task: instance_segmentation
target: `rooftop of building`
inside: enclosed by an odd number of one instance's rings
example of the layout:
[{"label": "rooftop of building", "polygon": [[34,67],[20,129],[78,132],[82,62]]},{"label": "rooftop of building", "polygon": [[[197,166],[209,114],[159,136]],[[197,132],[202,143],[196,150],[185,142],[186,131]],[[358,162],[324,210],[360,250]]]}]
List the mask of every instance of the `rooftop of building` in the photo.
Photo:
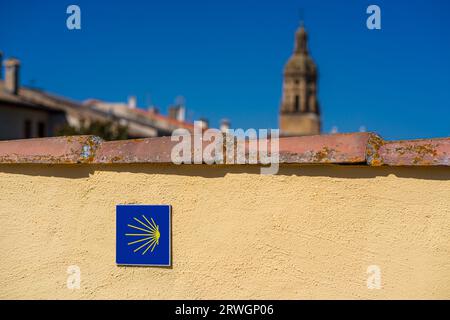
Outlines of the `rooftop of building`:
[{"label": "rooftop of building", "polygon": [[109,119],[113,116],[118,116],[126,120],[131,121],[143,122],[143,124],[154,126],[159,129],[164,130],[169,132],[177,128],[183,128],[189,130],[193,130],[194,126],[191,122],[178,120],[162,114],[139,108],[130,108],[125,104],[110,104],[113,108],[109,110],[97,107],[100,105],[106,105],[109,103],[95,99],[89,99],[84,102],[80,102],[52,93],[39,89],[23,86],[19,86],[17,94],[12,93],[5,90],[5,81],[0,79],[0,102],[31,108],[57,112],[73,112],[79,114],[81,118],[101,120],[105,120]]}]

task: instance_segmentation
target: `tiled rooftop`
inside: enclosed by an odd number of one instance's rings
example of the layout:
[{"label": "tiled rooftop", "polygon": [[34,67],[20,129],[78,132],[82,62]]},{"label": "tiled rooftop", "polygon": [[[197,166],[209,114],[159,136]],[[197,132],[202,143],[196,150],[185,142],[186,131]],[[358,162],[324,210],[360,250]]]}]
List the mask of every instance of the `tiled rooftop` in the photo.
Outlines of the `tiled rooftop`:
[{"label": "tiled rooftop", "polygon": [[[450,138],[414,140],[386,141],[376,134],[372,133],[350,133],[348,134],[339,134],[280,138],[279,145],[279,155],[280,163],[287,164],[354,164],[372,166],[450,166]],[[71,136],[48,138],[4,141],[0,141],[0,164],[24,164],[28,163],[43,164],[92,164],[172,163],[171,158],[172,147],[179,142],[171,141],[171,137],[166,137],[106,142],[95,136]],[[227,151],[227,146],[224,142],[223,149]]]}]

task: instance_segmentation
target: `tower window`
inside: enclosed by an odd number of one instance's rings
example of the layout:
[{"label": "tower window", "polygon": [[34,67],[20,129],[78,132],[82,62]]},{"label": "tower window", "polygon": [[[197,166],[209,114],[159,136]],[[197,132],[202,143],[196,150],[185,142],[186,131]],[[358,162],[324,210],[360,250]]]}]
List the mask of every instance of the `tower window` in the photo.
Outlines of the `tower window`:
[{"label": "tower window", "polygon": [[297,94],[295,97],[294,111],[297,112],[300,110],[300,104],[299,97]]}]

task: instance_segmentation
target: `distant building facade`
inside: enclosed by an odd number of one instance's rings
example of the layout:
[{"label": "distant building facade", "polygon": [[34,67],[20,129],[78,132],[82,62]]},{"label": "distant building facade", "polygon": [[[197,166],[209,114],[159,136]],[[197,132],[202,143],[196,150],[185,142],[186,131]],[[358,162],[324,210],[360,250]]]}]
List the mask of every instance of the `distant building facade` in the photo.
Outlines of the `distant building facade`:
[{"label": "distant building facade", "polygon": [[295,48],[284,69],[282,100],[280,108],[279,122],[280,136],[296,136],[320,134],[321,128],[321,121],[319,105],[317,97],[317,87],[318,73],[317,68],[313,60],[308,53],[307,42],[307,32],[302,24],[295,34]]},{"label": "distant building facade", "polygon": [[[171,135],[174,130],[181,128],[193,132],[194,128],[193,123],[185,121],[185,105],[170,106],[168,117],[159,113],[156,108],[150,108],[146,110],[138,108],[135,97],[130,97],[128,103],[109,103],[92,99],[81,103],[40,90],[20,85],[20,61],[16,59],[8,59],[3,62],[5,73],[0,72],[0,140],[7,140],[46,137],[56,136],[59,129],[68,125],[76,128],[94,122],[104,123],[108,122],[126,126],[129,138],[139,138],[163,136]],[[0,67],[2,64],[2,56],[0,52]]]}]

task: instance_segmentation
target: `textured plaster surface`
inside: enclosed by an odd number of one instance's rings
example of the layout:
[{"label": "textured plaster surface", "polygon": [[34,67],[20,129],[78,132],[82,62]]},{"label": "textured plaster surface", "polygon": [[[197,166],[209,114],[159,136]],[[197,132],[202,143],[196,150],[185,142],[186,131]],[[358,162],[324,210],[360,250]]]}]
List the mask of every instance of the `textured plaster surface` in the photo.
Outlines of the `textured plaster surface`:
[{"label": "textured plaster surface", "polygon": [[[0,165],[0,298],[87,299],[129,298],[156,299],[236,299],[240,298],[263,299],[405,298],[410,299],[450,299],[450,169],[441,167],[407,168],[340,166],[282,166],[277,176],[259,176],[259,167],[239,166],[109,165]],[[172,268],[120,267],[115,265],[115,204],[172,204],[173,264]],[[381,290],[369,290],[366,285],[368,265],[378,265],[381,269]],[[72,264],[81,268],[81,289],[67,290],[67,268]]]}]

